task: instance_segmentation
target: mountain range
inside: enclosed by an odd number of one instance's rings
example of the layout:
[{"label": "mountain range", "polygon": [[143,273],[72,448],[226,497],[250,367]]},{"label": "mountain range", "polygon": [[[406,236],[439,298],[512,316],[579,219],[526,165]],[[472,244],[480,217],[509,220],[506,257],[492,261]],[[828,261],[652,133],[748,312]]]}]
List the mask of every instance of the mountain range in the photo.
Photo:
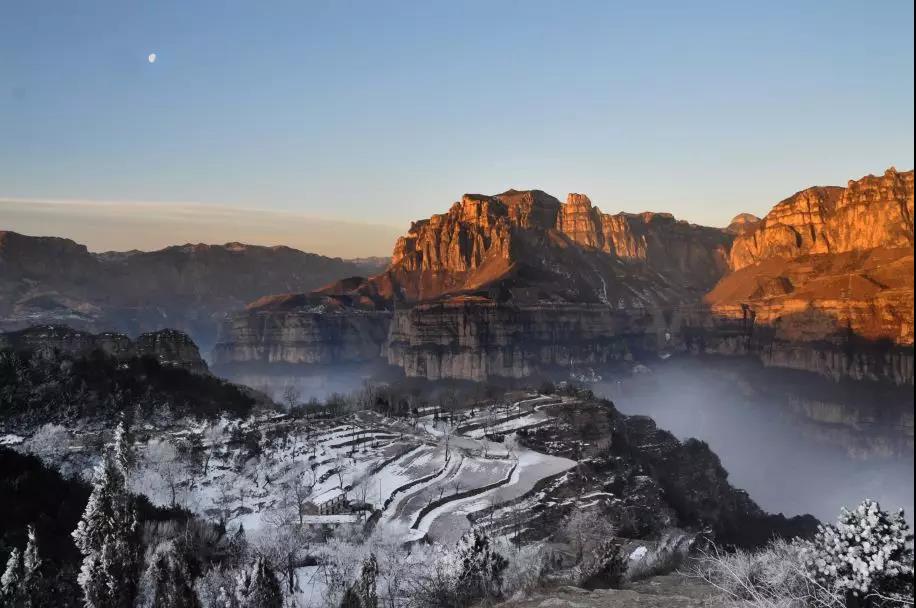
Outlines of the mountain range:
[{"label": "mountain range", "polygon": [[38,324],[64,324],[91,331],[119,331],[136,334],[168,327],[187,331],[205,348],[213,344],[220,315],[243,308],[245,304],[265,294],[283,291],[308,291],[343,277],[376,273],[387,264],[387,259],[371,258],[350,261],[307,253],[287,247],[268,247],[234,243],[220,245],[186,244],[149,252],[137,251],[94,253],[72,240],[54,237],[32,237],[8,231],[0,231],[0,330],[15,330]]},{"label": "mountain range", "polygon": [[239,244],[173,246],[158,251],[93,253],[71,240],[0,232],[0,331],[62,322],[83,330],[140,333],[169,327],[186,331],[205,349],[212,347],[216,367],[252,363],[322,364],[386,362],[415,377],[479,379],[496,376],[523,377],[554,368],[576,369],[681,352],[756,356],[766,364],[812,371],[834,378],[889,380],[896,384],[913,383],[913,171],[890,170],[851,181],[845,186],[811,187],[778,202],[763,219],[740,213],[727,228],[696,226],[665,213],[604,213],[583,194],[570,193],[564,202],[540,190],[511,190],[495,195],[465,194],[445,212],[414,222],[387,259],[341,260],[284,248]]},{"label": "mountain range", "polygon": [[446,212],[414,223],[395,245],[390,267],[373,277],[340,281],[309,294],[283,294],[262,298],[227,319],[213,355],[216,365],[250,362],[321,363],[359,362],[379,356],[414,377],[480,379],[496,376],[525,377],[553,367],[576,368],[681,352],[756,356],[769,365],[813,371],[834,378],[889,380],[896,384],[913,384],[913,173],[890,169],[880,176],[867,176],[842,187],[811,187],[782,200],[762,219],[742,213],[725,229],[696,226],[664,213],[605,214],[583,194],[570,194],[564,203],[542,191],[509,191],[492,196],[466,194]]}]

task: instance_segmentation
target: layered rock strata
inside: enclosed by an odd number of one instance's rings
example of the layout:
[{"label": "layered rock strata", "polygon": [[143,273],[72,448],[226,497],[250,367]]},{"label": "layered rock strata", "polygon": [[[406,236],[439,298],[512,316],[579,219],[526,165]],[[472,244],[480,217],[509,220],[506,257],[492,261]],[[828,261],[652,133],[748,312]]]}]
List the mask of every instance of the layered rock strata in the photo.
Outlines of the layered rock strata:
[{"label": "layered rock strata", "polygon": [[[335,283],[314,294],[337,307],[320,313],[305,296],[283,296],[229,318],[216,352],[219,360],[335,363],[368,359],[375,351],[413,377],[483,379],[493,376],[524,377],[554,367],[592,366],[648,354],[697,353],[754,356],[767,365],[814,372],[833,379],[875,380],[900,385],[913,384],[913,173],[889,170],[882,176],[867,176],[842,187],[812,187],[781,202],[763,219],[742,213],[724,230],[691,225],[666,214],[604,214],[582,194],[570,194],[564,203],[541,191],[510,191],[494,196],[466,195],[446,212],[415,223],[397,242],[389,269],[374,278]],[[386,315],[359,320],[371,311],[391,311],[389,328]]]}]

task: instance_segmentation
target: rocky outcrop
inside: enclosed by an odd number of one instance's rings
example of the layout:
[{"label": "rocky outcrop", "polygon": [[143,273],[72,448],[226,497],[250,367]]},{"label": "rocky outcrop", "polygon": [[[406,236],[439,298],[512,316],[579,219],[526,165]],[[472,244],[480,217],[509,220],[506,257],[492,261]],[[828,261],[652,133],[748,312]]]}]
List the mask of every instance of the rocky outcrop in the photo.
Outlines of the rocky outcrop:
[{"label": "rocky outcrop", "polygon": [[[848,183],[848,187],[809,188],[779,203],[761,222],[736,237],[729,259],[733,271],[724,276],[705,298],[715,326],[726,329],[704,336],[702,349],[719,353],[750,352],[769,365],[812,371],[836,379],[845,378],[889,381],[899,385],[913,384],[914,289],[913,226],[913,171],[902,173],[891,168],[881,176],[869,176]],[[729,321],[741,326],[738,337],[730,334]]]},{"label": "rocky outcrop", "polygon": [[466,195],[446,213],[416,222],[395,246],[391,268],[363,287],[363,293],[379,293],[408,303],[483,290],[498,284],[542,292],[546,299],[586,302],[600,301],[608,284],[626,283],[629,275],[641,275],[643,283],[657,283],[656,288],[707,289],[726,271],[726,253],[732,237],[721,230],[701,227],[675,220],[670,214],[604,214],[583,194],[570,194],[565,205],[543,191],[510,191],[494,196]]},{"label": "rocky outcrop", "polygon": [[0,333],[0,350],[10,350],[18,352],[38,352],[49,350],[75,356],[86,356],[97,350],[115,358],[125,360],[137,357],[152,357],[164,366],[179,367],[198,373],[208,373],[207,365],[202,358],[197,347],[189,336],[179,331],[167,329],[143,334],[133,341],[127,335],[111,332],[96,334],[77,330],[64,326],[35,326],[24,330]]},{"label": "rocky outcrop", "polygon": [[[362,359],[378,349],[386,361],[411,376],[481,380],[492,376],[525,377],[552,369],[602,365],[623,359],[679,352],[752,356],[771,366],[810,371],[832,379],[874,380],[899,385],[913,384],[913,174],[889,170],[881,177],[868,176],[841,187],[813,187],[781,202],[763,219],[742,213],[724,230],[690,225],[664,213],[604,214],[583,194],[570,194],[565,203],[543,192],[511,190],[494,196],[467,194],[446,212],[415,223],[397,242],[389,269],[370,279],[348,279],[322,289],[315,297],[342,303],[359,317],[369,310],[393,310],[386,338],[378,338],[385,320],[379,320],[373,331],[358,330],[333,317],[350,313],[336,309],[327,320],[312,317],[315,311],[307,296],[283,296],[225,325],[218,356],[238,362],[261,360],[343,362]],[[347,347],[336,353],[323,340],[339,334]],[[365,351],[357,348],[357,330],[368,334]]]},{"label": "rocky outcrop", "polygon": [[891,167],[881,176],[866,176],[859,180],[849,182],[847,187],[814,187],[801,191],[777,204],[770,213],[751,230],[736,237],[729,259],[732,270],[737,270],[772,259],[792,259],[811,254],[836,254],[874,249],[913,249],[913,216],[914,204],[913,171],[899,172]]},{"label": "rocky outcrop", "polygon": [[[408,375],[435,378],[454,377],[479,380],[493,375],[523,377],[543,368],[618,360],[632,343],[652,342],[653,351],[665,325],[664,315],[682,302],[695,302],[725,272],[727,247],[731,237],[722,231],[683,223],[666,214],[604,214],[583,195],[571,194],[565,205],[543,191],[508,191],[495,196],[468,194],[444,213],[416,222],[395,246],[391,265],[384,273],[366,280],[348,279],[329,286],[310,296],[290,294],[261,300],[244,313],[229,316],[213,354],[216,364],[256,362],[315,363],[361,363],[380,351],[389,363],[403,367]],[[393,311],[391,317],[369,311]]]},{"label": "rocky outcrop", "polygon": [[20,329],[37,324],[65,324],[92,332],[119,331],[134,334],[170,327],[184,330],[209,349],[215,340],[219,320],[224,313],[241,309],[250,301],[268,294],[309,291],[343,278],[379,271],[379,260],[370,259],[353,262],[306,253],[286,247],[264,247],[233,243],[222,245],[187,244],[150,252],[131,251],[94,254],[72,240],[50,237],[32,237],[10,232],[0,232],[0,330]]},{"label": "rocky outcrop", "polygon": [[758,216],[748,213],[742,213],[735,216],[731,221],[726,229],[727,232],[737,235],[741,235],[754,230],[761,220]]},{"label": "rocky outcrop", "polygon": [[735,605],[734,601],[713,587],[696,578],[681,574],[670,574],[651,578],[626,585],[623,589],[600,589],[588,590],[583,588],[566,586],[550,591],[540,591],[524,598],[516,598],[496,605],[500,608],[731,608]]},{"label": "rocky outcrop", "polygon": [[423,304],[394,313],[384,351],[388,363],[402,368],[407,375],[431,379],[456,378],[478,381],[493,377],[521,378],[559,368],[572,368],[583,365],[602,365],[616,361],[633,360],[633,352],[656,352],[670,336],[666,334],[664,317],[645,308],[619,311],[602,304],[513,305],[472,298],[456,298],[447,301]]}]

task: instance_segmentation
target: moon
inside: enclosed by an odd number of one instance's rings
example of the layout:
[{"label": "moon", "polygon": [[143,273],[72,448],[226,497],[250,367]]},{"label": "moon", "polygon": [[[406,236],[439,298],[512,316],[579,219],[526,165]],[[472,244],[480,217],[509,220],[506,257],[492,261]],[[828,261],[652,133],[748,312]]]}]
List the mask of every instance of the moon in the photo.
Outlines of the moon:
[{"label": "moon", "polygon": [[157,54],[155,53],[150,53],[147,58],[149,63],[152,64],[156,62],[157,58]]}]

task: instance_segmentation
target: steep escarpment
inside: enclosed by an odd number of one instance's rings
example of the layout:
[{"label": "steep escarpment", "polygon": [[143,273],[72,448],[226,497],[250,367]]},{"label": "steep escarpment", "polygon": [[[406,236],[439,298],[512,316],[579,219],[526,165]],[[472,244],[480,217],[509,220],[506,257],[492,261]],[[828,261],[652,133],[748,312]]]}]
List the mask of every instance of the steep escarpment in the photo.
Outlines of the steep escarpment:
[{"label": "steep escarpment", "polygon": [[415,223],[396,244],[389,269],[367,280],[348,279],[325,287],[311,296],[290,294],[262,300],[225,321],[213,358],[217,364],[273,361],[292,363],[351,363],[381,352],[389,363],[402,367],[408,374],[433,378],[452,377],[480,380],[492,375],[523,377],[544,367],[599,363],[620,359],[631,343],[651,342],[653,352],[675,309],[688,301],[692,307],[725,271],[727,249],[732,237],[723,231],[691,225],[666,214],[604,214],[582,194],[571,194],[565,204],[542,191],[510,191],[494,196],[466,195],[446,212]]},{"label": "steep escarpment", "polygon": [[[389,270],[369,282],[365,289],[409,301],[424,301],[452,294],[473,292],[496,286],[517,290],[528,289],[534,300],[605,301],[607,287],[638,279],[644,284],[628,290],[638,292],[644,287],[653,293],[650,298],[669,292],[689,292],[710,287],[726,271],[726,253],[732,237],[722,231],[679,222],[668,214],[604,214],[582,194],[570,194],[565,205],[542,191],[510,191],[494,196],[466,195],[445,213],[414,223],[406,235],[397,241]],[[686,297],[687,293],[668,293],[664,296]]]},{"label": "steep escarpment", "polygon": [[664,313],[659,309],[640,307],[619,310],[600,303],[562,303],[533,305],[496,302],[481,298],[453,298],[440,302],[426,303],[397,311],[393,317],[384,351],[388,363],[402,368],[407,375],[431,379],[454,378],[481,380],[493,377],[521,378],[556,368],[575,368],[579,366],[597,366],[634,359],[634,353],[655,353],[664,348],[671,339]]},{"label": "steep escarpment", "polygon": [[352,299],[318,296],[289,295],[259,299],[243,312],[227,315],[220,327],[220,334],[213,352],[213,364],[224,368],[240,364],[262,364],[325,365],[372,362],[379,359],[382,347],[387,335],[390,316],[389,312],[358,306]]},{"label": "steep escarpment", "polygon": [[832,186],[808,188],[778,203],[763,220],[755,224],[754,229],[738,236],[734,243],[729,258],[731,269],[736,270],[773,259],[794,259],[807,255],[848,253],[876,249],[913,249],[913,213],[914,207],[913,184],[913,171],[900,172],[890,167],[881,177],[871,175],[849,182],[846,188]]},{"label": "steep escarpment", "polygon": [[152,357],[163,366],[180,368],[199,373],[207,373],[208,369],[195,343],[183,332],[168,329],[142,334],[134,340],[123,334],[111,332],[97,334],[76,330],[66,326],[35,326],[22,330],[0,333],[0,351],[5,350],[27,354],[43,352],[83,357],[91,355],[95,350],[119,360],[126,360],[141,357]]},{"label": "steep escarpment", "polygon": [[913,384],[914,287],[913,230],[913,171],[902,173],[890,168],[881,176],[868,176],[849,183],[847,188],[809,188],[779,203],[763,220],[736,237],[730,256],[731,271],[706,296],[716,331],[706,333],[699,348],[725,354],[753,352],[769,365],[814,371],[835,378],[889,380],[897,384]]},{"label": "steep escarpment", "polygon": [[[370,279],[352,278],[329,285],[312,296],[281,296],[244,313],[232,315],[221,336],[217,355],[238,362],[257,360],[347,362],[376,352],[413,377],[483,379],[493,376],[524,377],[556,367],[574,368],[681,352],[751,356],[770,366],[810,371],[834,379],[872,380],[902,385],[913,383],[913,174],[888,170],[882,177],[868,176],[842,187],[813,187],[778,203],[764,219],[741,213],[726,230],[694,226],[663,213],[604,214],[584,194],[569,194],[565,203],[541,191],[509,191],[493,196],[467,194],[443,213],[418,221],[397,241],[389,269]],[[391,312],[386,338],[377,338],[388,317],[380,315],[373,331],[358,329],[342,319],[363,317],[371,310]],[[337,304],[319,311],[309,297]],[[336,353],[327,340],[340,340],[345,346]],[[370,336],[360,351],[358,333]]]},{"label": "steep escarpment", "polygon": [[303,252],[286,247],[264,247],[233,243],[222,245],[187,244],[150,252],[132,251],[95,254],[71,240],[52,237],[32,237],[10,232],[0,232],[0,330],[21,329],[32,325],[63,323],[92,332],[119,331],[134,334],[169,327],[185,330],[208,349],[214,342],[219,318],[226,312],[241,309],[250,301],[268,294],[309,291],[336,280],[379,270],[379,260],[373,259],[352,262]]}]

